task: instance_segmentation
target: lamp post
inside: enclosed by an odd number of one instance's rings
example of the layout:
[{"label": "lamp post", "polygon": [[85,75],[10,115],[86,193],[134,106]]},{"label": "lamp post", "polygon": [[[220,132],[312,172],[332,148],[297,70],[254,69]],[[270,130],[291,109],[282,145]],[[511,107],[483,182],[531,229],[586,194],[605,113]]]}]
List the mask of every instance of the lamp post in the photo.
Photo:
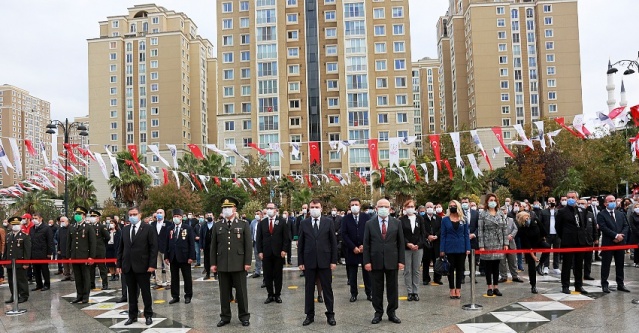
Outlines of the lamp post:
[{"label": "lamp post", "polygon": [[630,75],[636,73],[639,69],[639,51],[638,53],[638,59],[636,60],[620,60],[616,62],[609,65],[607,72],[608,75],[615,74],[619,71],[618,70],[615,66],[620,65],[618,66],[625,67],[626,69],[623,73],[623,75]]},{"label": "lamp post", "polygon": [[[79,131],[79,136],[88,136],[88,129],[83,123],[79,122],[74,122],[70,123],[67,117],[64,122],[57,120],[52,120],[46,127],[47,129],[46,134],[55,134],[57,128],[60,128],[63,133],[64,137],[64,143],[65,145],[69,143],[69,135],[71,130],[75,129]],[[64,188],[64,199],[65,215],[68,215],[68,184],[67,186],[68,175],[67,171],[68,167],[68,151],[65,146],[65,165]]]}]

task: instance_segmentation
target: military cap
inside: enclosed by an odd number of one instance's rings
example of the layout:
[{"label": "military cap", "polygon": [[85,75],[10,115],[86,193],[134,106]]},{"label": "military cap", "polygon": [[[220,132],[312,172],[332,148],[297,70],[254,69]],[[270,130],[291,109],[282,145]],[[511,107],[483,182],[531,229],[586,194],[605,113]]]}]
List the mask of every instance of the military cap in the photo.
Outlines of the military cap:
[{"label": "military cap", "polygon": [[101,215],[101,213],[99,211],[95,210],[90,210],[89,213],[91,217],[100,217]]},{"label": "military cap", "polygon": [[8,221],[11,225],[20,225],[21,223],[22,218],[18,216],[16,216],[9,218]]},{"label": "military cap", "polygon": [[183,210],[179,209],[173,209],[172,212],[173,216],[179,215],[182,216],[184,215]]},{"label": "military cap", "polygon": [[224,208],[233,207],[237,207],[239,204],[238,200],[232,197],[226,197],[222,199],[222,207]]},{"label": "military cap", "polygon": [[75,213],[77,213],[81,214],[86,215],[88,210],[85,208],[80,206],[76,206],[74,210]]}]

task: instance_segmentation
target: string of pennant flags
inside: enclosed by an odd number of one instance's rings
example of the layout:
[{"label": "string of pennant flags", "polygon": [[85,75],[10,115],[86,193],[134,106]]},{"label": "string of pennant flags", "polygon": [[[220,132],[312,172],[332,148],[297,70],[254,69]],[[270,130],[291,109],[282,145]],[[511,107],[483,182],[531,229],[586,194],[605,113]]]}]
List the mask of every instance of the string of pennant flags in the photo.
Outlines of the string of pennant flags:
[{"label": "string of pennant flags", "polygon": [[[439,172],[443,171],[442,165],[446,167],[450,180],[455,176],[448,158],[441,158],[441,134],[429,134],[428,138],[435,157],[435,161],[418,165],[400,166],[399,151],[401,145],[410,145],[417,140],[416,136],[389,138],[389,166],[385,168],[379,166],[378,139],[327,141],[331,148],[339,153],[348,152],[348,147],[357,144],[366,144],[368,147],[372,171],[356,171],[352,173],[269,176],[253,178],[233,178],[189,173],[178,170],[177,145],[166,144],[172,158],[172,164],[162,156],[158,145],[147,145],[148,149],[168,168],[162,168],[163,183],[168,184],[171,173],[180,188],[180,174],[188,181],[192,190],[198,189],[208,191],[207,183],[213,182],[220,187],[222,182],[232,182],[243,189],[255,191],[268,182],[286,177],[293,182],[298,181],[310,187],[317,183],[333,181],[340,185],[345,186],[358,179],[366,186],[372,173],[379,173],[382,185],[385,181],[387,171],[393,172],[399,176],[400,180],[410,183],[409,173],[413,174],[416,182],[424,181],[429,183],[429,168],[432,168],[432,181],[437,182]],[[37,148],[44,159],[46,166],[27,179],[0,190],[0,196],[11,196],[18,197],[29,191],[55,188],[54,177],[63,182],[65,175],[73,177],[81,174],[79,167],[86,167],[92,161],[98,164],[104,177],[108,180],[110,176],[105,163],[105,156],[110,162],[114,176],[120,179],[120,172],[117,157],[112,153],[109,145],[104,146],[106,155],[89,150],[93,145],[63,144],[68,163],[64,166],[65,155],[57,153],[57,144],[51,144],[52,158],[48,160],[44,141],[40,142]],[[533,122],[537,131],[529,139],[520,123],[511,127],[517,132],[519,139],[508,144],[524,146],[531,150],[535,149],[533,142],[538,141],[543,150],[555,144],[553,139],[564,129],[578,138],[585,139],[592,137],[591,131],[586,127],[583,115],[576,115],[571,126],[566,125],[564,116],[553,119],[562,128],[545,134],[543,121]],[[491,159],[481,143],[477,130],[446,133],[451,137],[455,153],[454,162],[464,178],[466,164],[460,153],[460,133],[469,133],[479,153],[465,155],[475,177],[483,176],[476,157],[483,157],[492,171]],[[601,126],[607,126],[616,131],[614,120],[622,119],[621,124],[626,125],[629,112],[636,126],[639,126],[639,105],[630,108],[620,107],[612,110],[607,116],[598,111],[598,120]],[[14,165],[9,159],[0,140],[0,163],[7,174],[11,168],[21,177],[21,159],[16,138],[7,138],[10,143]],[[281,145],[288,144],[291,148],[291,155],[300,158],[302,142],[268,143],[268,148],[260,148],[256,143],[250,143],[249,147],[264,155],[275,152],[279,153],[280,160],[284,155]],[[147,173],[154,179],[160,180],[158,175],[138,160],[138,150],[136,145],[127,145],[127,149],[131,154],[132,160],[124,160],[125,166],[130,167],[138,176],[142,173]],[[233,154],[248,164],[248,159],[239,152],[235,144],[226,144],[225,150],[220,149],[214,144],[204,144],[205,148],[226,158]],[[492,148],[493,160],[502,149],[506,155],[515,158],[514,154],[504,142],[503,133],[504,127],[492,127],[492,131],[501,146]],[[320,145],[322,141],[308,141],[309,159],[311,164],[320,162]],[[200,146],[193,144],[186,144],[190,151],[196,159],[201,160],[205,158]],[[639,136],[630,139],[633,162],[639,155]],[[35,157],[38,153],[32,141],[24,139],[24,145],[30,155]],[[75,149],[80,155],[74,154]]]}]

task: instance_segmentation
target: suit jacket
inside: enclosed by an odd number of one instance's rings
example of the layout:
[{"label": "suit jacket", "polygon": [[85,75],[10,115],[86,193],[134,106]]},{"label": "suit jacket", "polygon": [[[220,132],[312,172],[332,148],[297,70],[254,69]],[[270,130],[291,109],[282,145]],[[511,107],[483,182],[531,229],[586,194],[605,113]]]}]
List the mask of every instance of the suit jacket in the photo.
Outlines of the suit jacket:
[{"label": "suit jacket", "polygon": [[478,229],[479,212],[475,210],[470,209],[467,213],[465,210],[464,214],[469,230],[469,235],[472,234],[476,236],[474,238],[470,240],[470,244],[472,249],[479,249],[479,245],[477,237],[478,234],[477,227]]},{"label": "suit jacket", "polygon": [[245,271],[244,267],[250,265],[252,261],[252,251],[253,245],[250,230],[250,226],[247,221],[239,219],[233,219],[229,224],[224,218],[215,223],[211,237],[210,254],[211,266],[217,266],[218,272],[240,272]]},{"label": "suit jacket", "polygon": [[403,232],[404,238],[404,250],[410,250],[405,246],[410,243],[418,246],[421,250],[425,244],[425,236],[426,232],[425,229],[425,225],[421,216],[415,214],[415,229],[413,232],[411,225],[409,217],[405,215],[400,218],[401,227]]},{"label": "suit jacket", "polygon": [[440,245],[441,223],[441,217],[435,214],[431,217],[427,214],[423,216],[425,227],[426,234],[425,235],[425,240],[428,240],[428,236],[433,235],[437,236],[439,238],[431,242],[433,246],[433,250],[436,254],[440,252]]},{"label": "suit jacket", "polygon": [[319,217],[320,225],[317,237],[314,231],[312,218],[308,217],[300,222],[298,232],[298,265],[305,265],[305,269],[329,269],[331,264],[336,264],[338,259],[337,252],[337,241],[332,220],[326,217]]},{"label": "suit jacket", "polygon": [[125,226],[122,231],[122,235],[117,256],[117,262],[116,267],[121,268],[124,273],[142,273],[147,272],[148,268],[157,268],[158,240],[157,231],[150,225],[138,221],[136,234],[132,240],[131,235],[131,231],[132,225]]},{"label": "suit jacket", "polygon": [[[586,210],[576,207],[567,206],[560,209],[555,217],[556,223],[556,229],[558,237],[561,239],[561,247],[563,248],[585,246],[587,245],[586,227],[587,223],[587,219]],[[576,215],[579,219],[579,221],[576,220]]]},{"label": "suit jacket", "polygon": [[31,246],[31,259],[47,259],[47,255],[52,255],[55,251],[52,230],[47,224],[43,223],[39,225],[41,226],[34,227],[30,230]]},{"label": "suit jacket", "polygon": [[368,214],[359,212],[358,217],[358,222],[356,225],[353,214],[348,214],[342,219],[341,228],[341,233],[343,242],[343,246],[345,250],[345,259],[346,265],[357,265],[363,263],[363,253],[357,254],[353,252],[356,247],[363,245],[364,237],[365,225],[370,218]]},{"label": "suit jacket", "polygon": [[106,245],[110,238],[110,234],[105,225],[98,222],[98,223],[94,224],[93,226],[95,230],[96,236],[96,258],[102,258],[102,259],[106,257]]},{"label": "suit jacket", "polygon": [[77,223],[71,224],[68,228],[67,258],[72,259],[79,259],[96,258],[96,242],[95,231],[92,225],[83,222],[81,223]]},{"label": "suit jacket", "polygon": [[385,239],[383,239],[379,221],[377,215],[366,222],[364,237],[364,252],[363,265],[371,264],[373,270],[398,270],[398,263],[405,264],[405,245],[403,231],[399,220],[391,217],[387,217],[387,231]]},{"label": "suit jacket", "polygon": [[440,252],[455,254],[465,253],[471,249],[469,234],[469,225],[463,221],[462,221],[457,229],[454,228],[452,222],[448,216],[447,216],[442,219],[441,229]]},{"label": "suit jacket", "polygon": [[[602,233],[602,246],[617,245],[624,245],[627,241],[629,228],[625,214],[617,210],[613,210],[614,219],[610,212],[606,209],[600,212],[597,217],[597,223]],[[623,240],[619,243],[615,243],[614,240],[617,234],[623,234],[624,236]]]},{"label": "suit jacket", "polygon": [[[172,262],[182,263],[188,263],[188,259],[194,260],[196,259],[195,246],[195,236],[196,232],[189,225],[182,223],[177,233],[177,226],[175,226],[170,230],[165,250],[166,259],[168,259]],[[153,231],[158,232],[155,228]]]},{"label": "suit jacket", "polygon": [[208,221],[202,225],[200,229],[199,234],[200,240],[195,242],[199,242],[201,250],[202,249],[206,249],[207,247],[210,251],[210,246],[212,238],[212,235],[215,229],[215,222],[213,222],[211,227],[209,231],[208,225]]},{"label": "suit jacket", "polygon": [[334,217],[331,215],[326,216],[332,221],[334,230],[336,234],[337,239],[338,243],[342,241],[341,230],[341,225],[343,221],[343,218],[339,215]]},{"label": "suit jacket", "polygon": [[160,230],[159,235],[157,232],[157,221],[150,223],[150,225],[155,232],[156,232],[158,241],[158,251],[161,253],[166,253],[167,243],[169,237],[169,233],[171,229],[173,229],[174,225],[173,222],[170,222],[165,220],[164,224]]},{"label": "suit jacket", "polygon": [[[548,209],[544,209],[541,211],[541,215],[540,217],[541,223],[540,227],[544,229],[543,230],[544,234],[549,235],[550,235],[550,226],[551,214],[550,209],[546,208]],[[556,207],[554,212],[555,218],[555,230],[558,234],[556,223],[556,219],[559,209],[557,208]]]},{"label": "suit jacket", "polygon": [[269,231],[270,220],[268,217],[261,220],[259,223],[256,236],[257,249],[258,253],[262,253],[264,258],[268,258],[272,257],[281,258],[281,251],[287,251],[291,241],[290,238],[290,230],[288,225],[285,220],[279,217],[274,217],[273,230],[273,235]]}]

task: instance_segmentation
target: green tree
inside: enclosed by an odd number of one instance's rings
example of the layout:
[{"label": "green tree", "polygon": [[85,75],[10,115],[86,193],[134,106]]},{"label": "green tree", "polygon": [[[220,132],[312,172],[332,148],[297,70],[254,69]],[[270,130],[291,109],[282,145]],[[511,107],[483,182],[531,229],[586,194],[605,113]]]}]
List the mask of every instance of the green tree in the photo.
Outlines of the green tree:
[{"label": "green tree", "polygon": [[451,186],[450,199],[454,198],[458,200],[462,197],[472,195],[480,196],[485,193],[487,186],[486,177],[484,176],[475,177],[474,173],[468,165],[465,169],[465,177],[461,177],[462,169],[456,169],[455,175],[452,182]]},{"label": "green tree", "polygon": [[260,211],[266,206],[262,203],[258,201],[253,200],[248,202],[243,206],[243,207],[240,213],[244,214],[247,216],[247,220],[251,221],[253,218],[256,211]]},{"label": "green tree", "polygon": [[273,201],[279,205],[279,195],[276,190],[275,181],[267,181],[266,184],[261,184],[261,177],[269,177],[271,168],[267,159],[260,155],[249,155],[248,157],[249,163],[243,163],[242,169],[238,173],[239,178],[260,178],[260,184],[253,184],[256,189],[255,193],[252,190],[249,194],[249,199],[264,203],[270,202],[271,189],[274,192]]},{"label": "green tree", "polygon": [[124,216],[125,212],[123,208],[118,207],[117,203],[112,198],[108,198],[104,202],[103,201],[101,214],[104,216]]},{"label": "green tree", "polygon": [[53,193],[49,191],[40,191],[36,190],[25,193],[9,206],[9,210],[12,216],[15,215],[21,215],[25,213],[33,214],[38,213],[42,214],[45,220],[54,219],[62,215],[61,210],[55,207],[55,204],[52,198],[53,197]]},{"label": "green tree", "polygon": [[96,189],[92,180],[83,175],[79,175],[70,179],[68,183],[69,207],[80,206],[86,207],[88,208],[93,207],[97,204]]},{"label": "green tree", "polygon": [[140,205],[141,211],[145,217],[151,215],[158,209],[161,208],[168,212],[173,209],[179,208],[185,211],[202,212],[202,202],[200,196],[196,193],[185,187],[178,189],[176,184],[172,182],[165,185],[157,186],[152,188],[147,191],[147,198]]},{"label": "green tree", "polygon": [[[407,168],[411,162],[404,161],[400,161],[399,170],[396,167],[394,172],[391,168],[386,168],[386,174],[384,183],[381,182],[381,176],[379,173],[375,173],[373,177],[373,188],[381,190],[382,194],[390,199],[392,205],[402,205],[407,200],[416,196],[419,191],[420,187],[416,180],[413,171]],[[383,169],[386,166],[380,165]]]},{"label": "green tree", "polygon": [[[135,173],[132,167],[126,164],[124,160],[133,161],[131,154],[127,151],[117,153],[117,161],[120,174],[120,178],[115,177],[113,171],[108,182],[111,189],[115,194],[116,202],[130,206],[141,203],[146,197],[146,192],[152,182],[151,176],[142,171],[139,175]],[[137,159],[142,159],[141,154]]]},{"label": "green tree", "polygon": [[294,209],[298,209],[301,207],[293,207],[292,204],[293,195],[300,187],[299,183],[293,182],[287,177],[280,177],[280,178],[275,188],[280,194],[284,196],[284,200],[283,207],[286,210]]},{"label": "green tree", "polygon": [[308,204],[314,197],[313,192],[308,188],[303,188],[303,189],[296,191],[292,194],[292,206],[291,208],[297,211],[301,210],[302,205],[304,204]]},{"label": "green tree", "polygon": [[507,188],[503,186],[499,186],[494,193],[497,197],[500,204],[503,205],[504,203],[506,198],[512,198],[512,195],[508,188]]},{"label": "green tree", "polygon": [[585,183],[583,179],[581,174],[574,168],[569,168],[565,177],[559,182],[558,186],[553,189],[552,193],[556,198],[562,195],[566,195],[568,191],[576,191],[581,194],[585,187]]}]

